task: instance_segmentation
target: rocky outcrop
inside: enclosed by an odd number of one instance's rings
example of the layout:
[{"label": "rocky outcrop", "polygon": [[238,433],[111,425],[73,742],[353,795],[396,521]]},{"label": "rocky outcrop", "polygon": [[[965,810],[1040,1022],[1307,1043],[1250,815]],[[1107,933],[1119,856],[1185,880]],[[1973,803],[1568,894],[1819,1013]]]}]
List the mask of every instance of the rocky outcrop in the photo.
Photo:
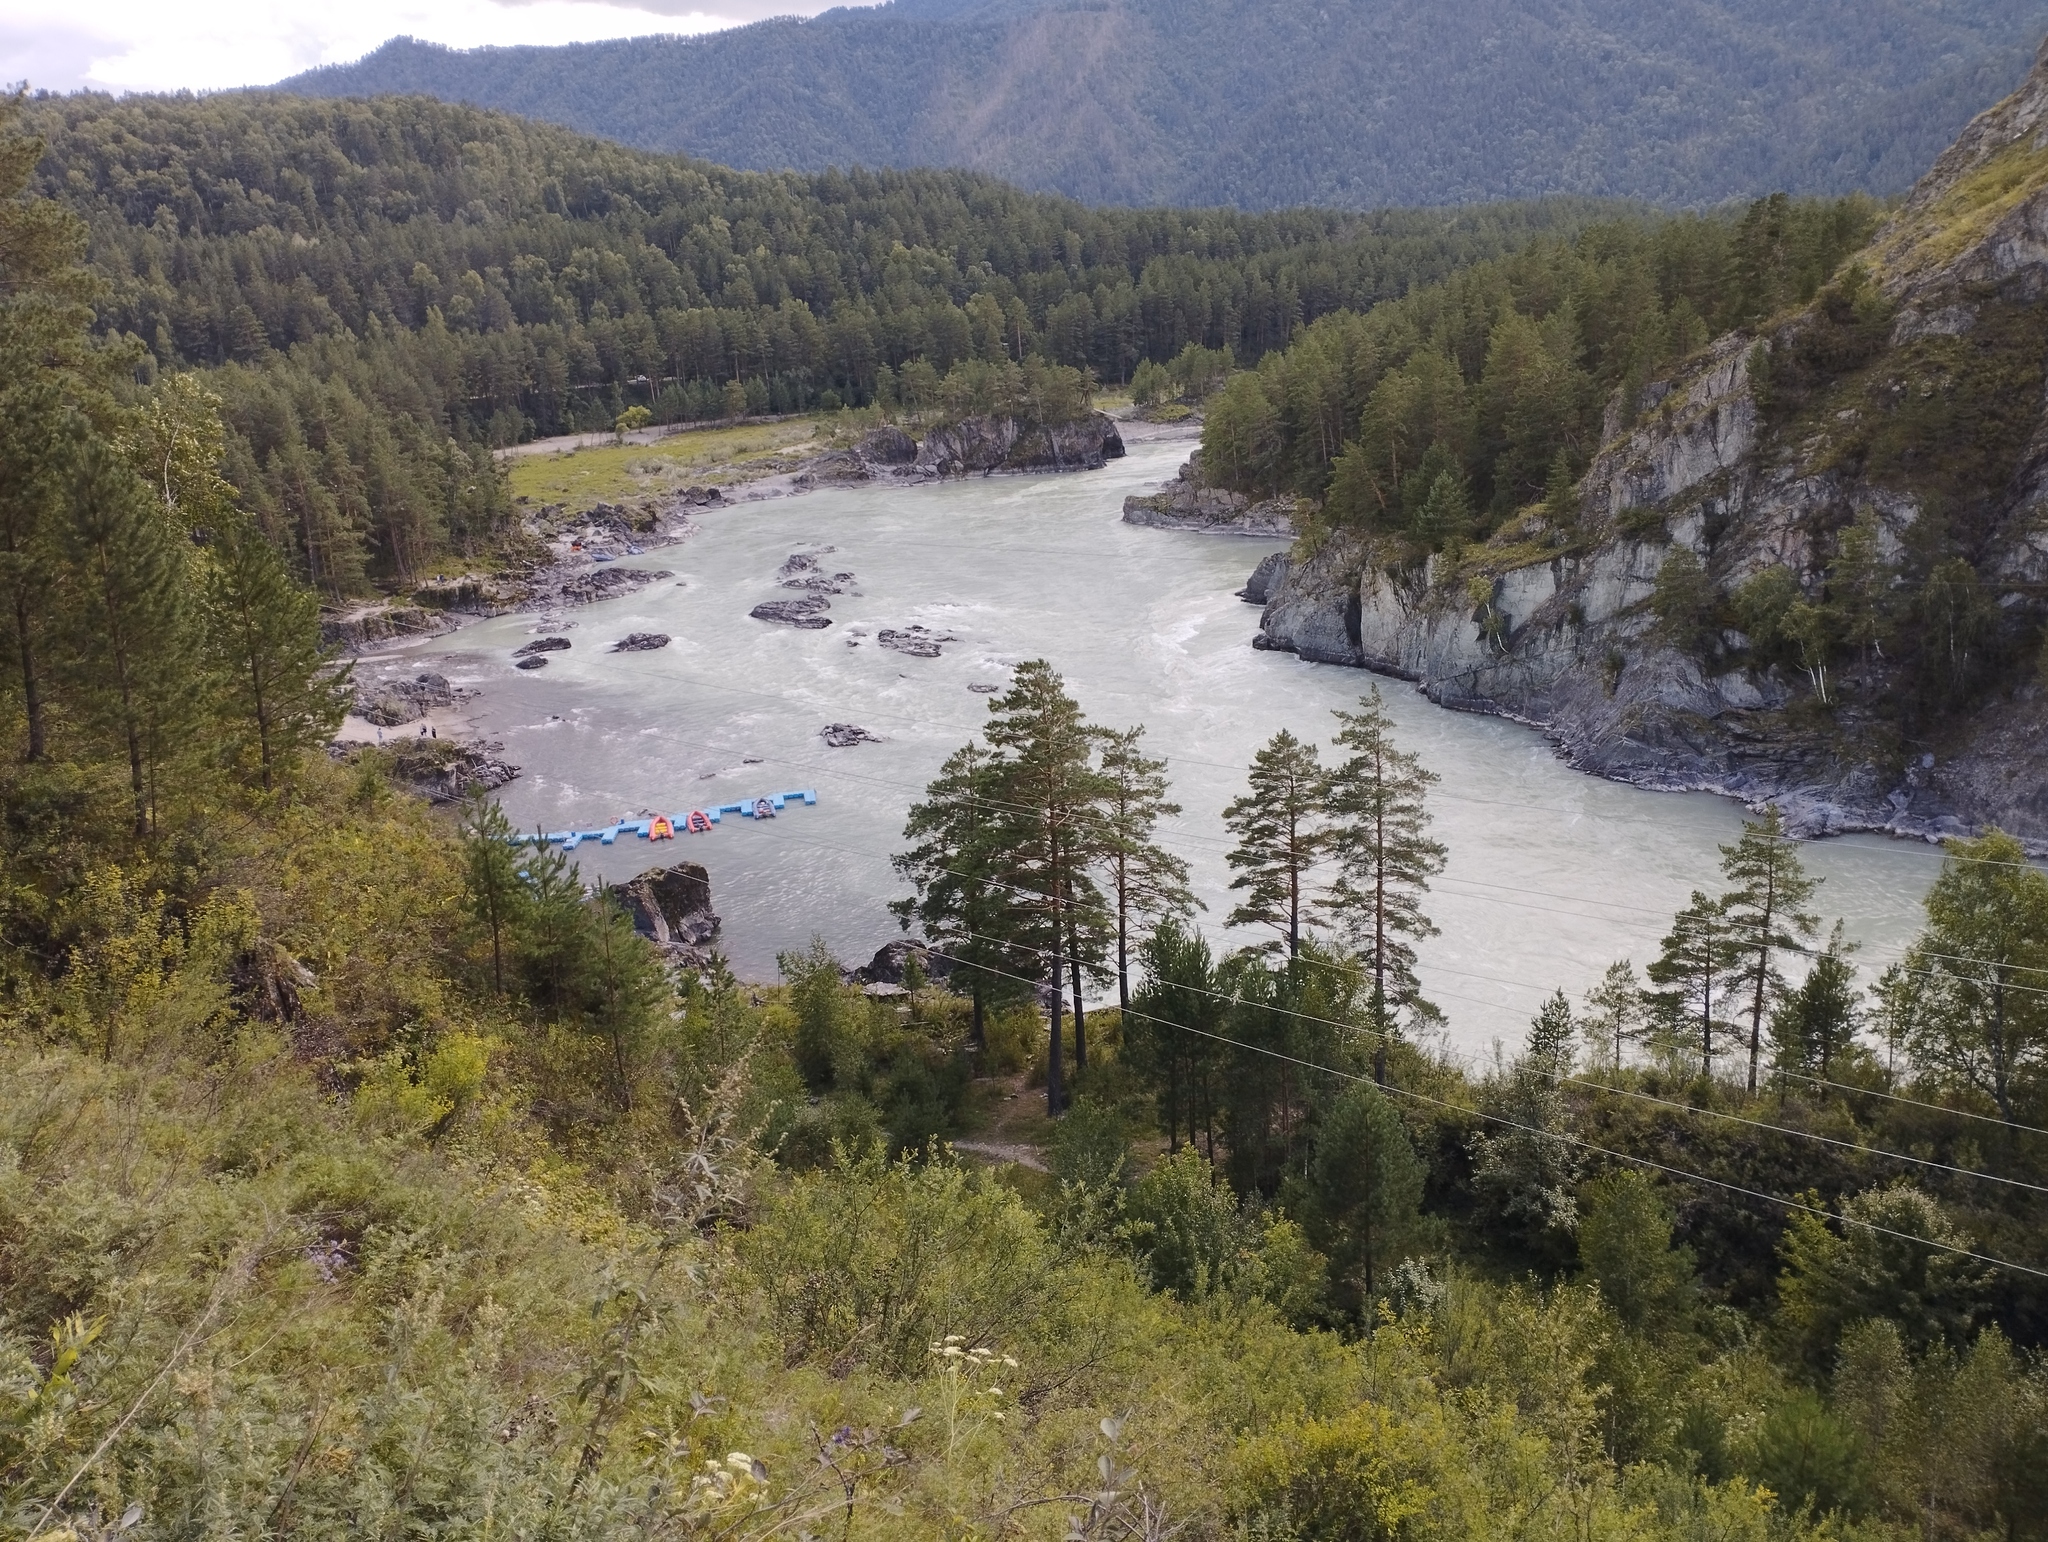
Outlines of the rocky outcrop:
[{"label": "rocky outcrop", "polygon": [[685,862],[640,873],[617,891],[637,930],[681,960],[702,963],[701,950],[718,936],[721,920],[713,911],[708,871],[701,863]]},{"label": "rocky outcrop", "polygon": [[[2048,851],[2048,690],[2031,666],[2048,612],[2048,421],[2042,378],[2048,338],[2048,70],[2039,65],[2025,89],[1978,120],[1886,226],[1850,276],[1807,308],[1754,333],[1725,336],[1629,405],[1617,400],[1571,516],[1554,524],[1532,510],[1480,548],[1418,565],[1397,549],[1338,534],[1270,575],[1257,645],[1409,679],[1444,706],[1508,715],[1543,728],[1576,767],[1650,787],[1707,790],[1780,807],[1798,834],[1875,830],[1930,839],[1997,825]],[[1987,630],[1978,647],[2019,662],[1929,720],[1934,726],[1904,754],[1888,711],[1905,667],[1877,651],[1835,650],[1826,698],[1785,647],[1770,655],[1732,628],[1676,649],[1665,641],[1650,604],[1660,569],[1680,550],[1696,555],[1722,605],[1755,574],[1782,568],[1810,602],[1824,601],[1843,528],[1860,517],[1890,558],[1908,553],[1937,501],[1953,534],[1964,520]],[[2001,427],[2017,389],[2026,414]],[[1908,613],[1902,627],[1934,624]]]},{"label": "rocky outcrop", "polygon": [[396,727],[419,720],[431,711],[456,705],[457,694],[445,676],[430,671],[421,673],[411,680],[360,680],[355,685],[353,709],[356,715],[379,727]]},{"label": "rocky outcrop", "polygon": [[434,804],[451,804],[502,787],[518,777],[520,768],[501,759],[502,745],[494,742],[462,743],[447,739],[426,738],[403,741],[391,754],[391,778]]},{"label": "rocky outcrop", "polygon": [[633,633],[615,643],[609,651],[615,653],[656,651],[667,647],[671,640],[670,634],[650,633]]},{"label": "rocky outcrop", "polygon": [[1128,496],[1123,504],[1124,523],[1153,528],[1284,539],[1294,535],[1295,502],[1291,497],[1279,497],[1256,502],[1247,495],[1209,485],[1202,474],[1201,453],[1198,449],[1158,494]]},{"label": "rocky outcrop", "polygon": [[557,636],[544,636],[524,645],[514,651],[514,658],[524,657],[569,649],[573,646],[568,638]]},{"label": "rocky outcrop", "polygon": [[878,985],[902,987],[909,965],[913,959],[927,980],[943,980],[950,975],[953,966],[951,959],[932,951],[924,942],[914,939],[896,939],[881,947],[868,964],[852,971],[849,977],[851,982],[865,986]]},{"label": "rocky outcrop", "polygon": [[667,570],[622,568],[608,565],[570,575],[551,589],[543,588],[533,595],[534,604],[544,607],[555,604],[570,605],[590,604],[632,593],[652,583],[672,578],[674,574]]},{"label": "rocky outcrop", "polygon": [[931,429],[918,448],[913,471],[930,476],[952,476],[978,473],[1098,470],[1110,459],[1122,457],[1126,452],[1117,424],[1102,412],[1092,412],[1081,418],[1048,426],[1011,417],[975,417]]},{"label": "rocky outcrop", "polygon": [[322,644],[346,655],[367,652],[385,643],[436,635],[454,630],[459,623],[453,615],[412,605],[377,604],[340,612],[322,613],[320,624]]},{"label": "rocky outcrop", "polygon": [[1264,606],[1287,572],[1289,563],[1288,555],[1283,552],[1274,552],[1267,555],[1254,570],[1243,589],[1238,591],[1238,597],[1251,604]]}]

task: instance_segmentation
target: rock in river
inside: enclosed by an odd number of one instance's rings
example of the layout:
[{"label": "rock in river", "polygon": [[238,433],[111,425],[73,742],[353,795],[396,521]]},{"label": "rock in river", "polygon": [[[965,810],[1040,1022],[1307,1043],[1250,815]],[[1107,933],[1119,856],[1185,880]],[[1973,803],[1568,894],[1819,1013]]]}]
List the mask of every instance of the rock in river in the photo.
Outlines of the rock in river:
[{"label": "rock in river", "polygon": [[883,629],[876,638],[881,646],[913,657],[934,658],[941,656],[941,644],[959,641],[955,636],[914,625],[903,629]]},{"label": "rock in river", "polygon": [[615,653],[628,652],[654,651],[666,647],[671,640],[669,634],[651,633],[634,633],[614,644],[610,651]]},{"label": "rock in river", "polygon": [[568,638],[556,636],[545,636],[537,639],[515,650],[514,657],[521,657],[569,649],[572,645]]},{"label": "rock in river", "polygon": [[536,671],[547,667],[547,659],[539,654],[519,659],[514,668],[524,671]]},{"label": "rock in river", "polygon": [[853,724],[836,723],[825,726],[820,732],[828,747],[851,747],[864,743],[880,743],[882,739],[864,728]]},{"label": "rock in river", "polygon": [[820,613],[829,609],[829,601],[821,596],[812,595],[801,599],[769,601],[756,606],[749,613],[753,618],[803,629],[822,629],[832,623]]}]

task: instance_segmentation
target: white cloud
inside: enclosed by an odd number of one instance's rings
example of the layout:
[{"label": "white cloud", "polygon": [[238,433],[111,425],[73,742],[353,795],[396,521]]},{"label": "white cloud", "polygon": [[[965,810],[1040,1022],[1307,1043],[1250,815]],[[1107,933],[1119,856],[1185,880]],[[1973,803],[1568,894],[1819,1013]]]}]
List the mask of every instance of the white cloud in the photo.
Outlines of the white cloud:
[{"label": "white cloud", "polygon": [[317,65],[354,60],[394,35],[405,34],[457,47],[564,43],[660,33],[702,33],[773,15],[818,14],[832,0],[354,0],[340,4],[318,0],[94,0],[92,6],[62,5],[53,0],[0,0],[0,81],[58,90],[89,88],[118,91],[210,90],[269,83]]}]

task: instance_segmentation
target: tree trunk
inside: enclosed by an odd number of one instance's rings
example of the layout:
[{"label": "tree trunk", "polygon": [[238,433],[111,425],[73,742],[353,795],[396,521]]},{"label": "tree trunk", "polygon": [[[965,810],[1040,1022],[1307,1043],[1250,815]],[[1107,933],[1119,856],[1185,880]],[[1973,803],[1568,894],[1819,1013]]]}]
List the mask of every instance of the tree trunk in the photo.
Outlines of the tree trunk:
[{"label": "tree trunk", "polygon": [[1047,1081],[1047,1109],[1049,1117],[1057,1117],[1063,1109],[1063,1051],[1062,1046],[1064,989],[1061,979],[1061,958],[1056,944],[1052,961],[1052,995],[1050,1013],[1050,1036]]},{"label": "tree trunk", "polygon": [[971,1046],[978,1054],[986,1050],[985,1018],[985,1003],[982,983],[977,976],[972,985],[972,1009]]},{"label": "tree trunk", "polygon": [[1070,919],[1068,946],[1068,962],[1073,992],[1073,1013],[1075,1029],[1075,1069],[1077,1074],[1086,1070],[1086,1034],[1079,943]]},{"label": "tree trunk", "polygon": [[26,590],[17,587],[14,600],[17,643],[23,679],[27,742],[25,759],[31,762],[41,761],[46,753],[45,711],[34,657],[31,614]]}]

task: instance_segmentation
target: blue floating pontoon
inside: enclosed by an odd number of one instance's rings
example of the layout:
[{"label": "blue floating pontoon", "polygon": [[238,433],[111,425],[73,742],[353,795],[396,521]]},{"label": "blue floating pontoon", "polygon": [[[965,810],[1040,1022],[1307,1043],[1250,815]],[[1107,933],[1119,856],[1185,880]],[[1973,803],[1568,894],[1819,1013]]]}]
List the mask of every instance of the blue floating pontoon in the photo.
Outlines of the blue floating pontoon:
[{"label": "blue floating pontoon", "polygon": [[[772,818],[793,801],[810,807],[817,803],[816,790],[797,790],[666,815],[676,837],[694,833],[689,822],[698,813],[714,827],[722,823],[724,815],[735,814],[751,819]],[[537,831],[507,838],[514,847],[559,845],[564,851],[572,851],[588,840],[608,846],[613,845],[621,834],[632,833],[644,839],[650,838],[654,819],[638,820],[628,816],[607,827],[587,830]]]}]

